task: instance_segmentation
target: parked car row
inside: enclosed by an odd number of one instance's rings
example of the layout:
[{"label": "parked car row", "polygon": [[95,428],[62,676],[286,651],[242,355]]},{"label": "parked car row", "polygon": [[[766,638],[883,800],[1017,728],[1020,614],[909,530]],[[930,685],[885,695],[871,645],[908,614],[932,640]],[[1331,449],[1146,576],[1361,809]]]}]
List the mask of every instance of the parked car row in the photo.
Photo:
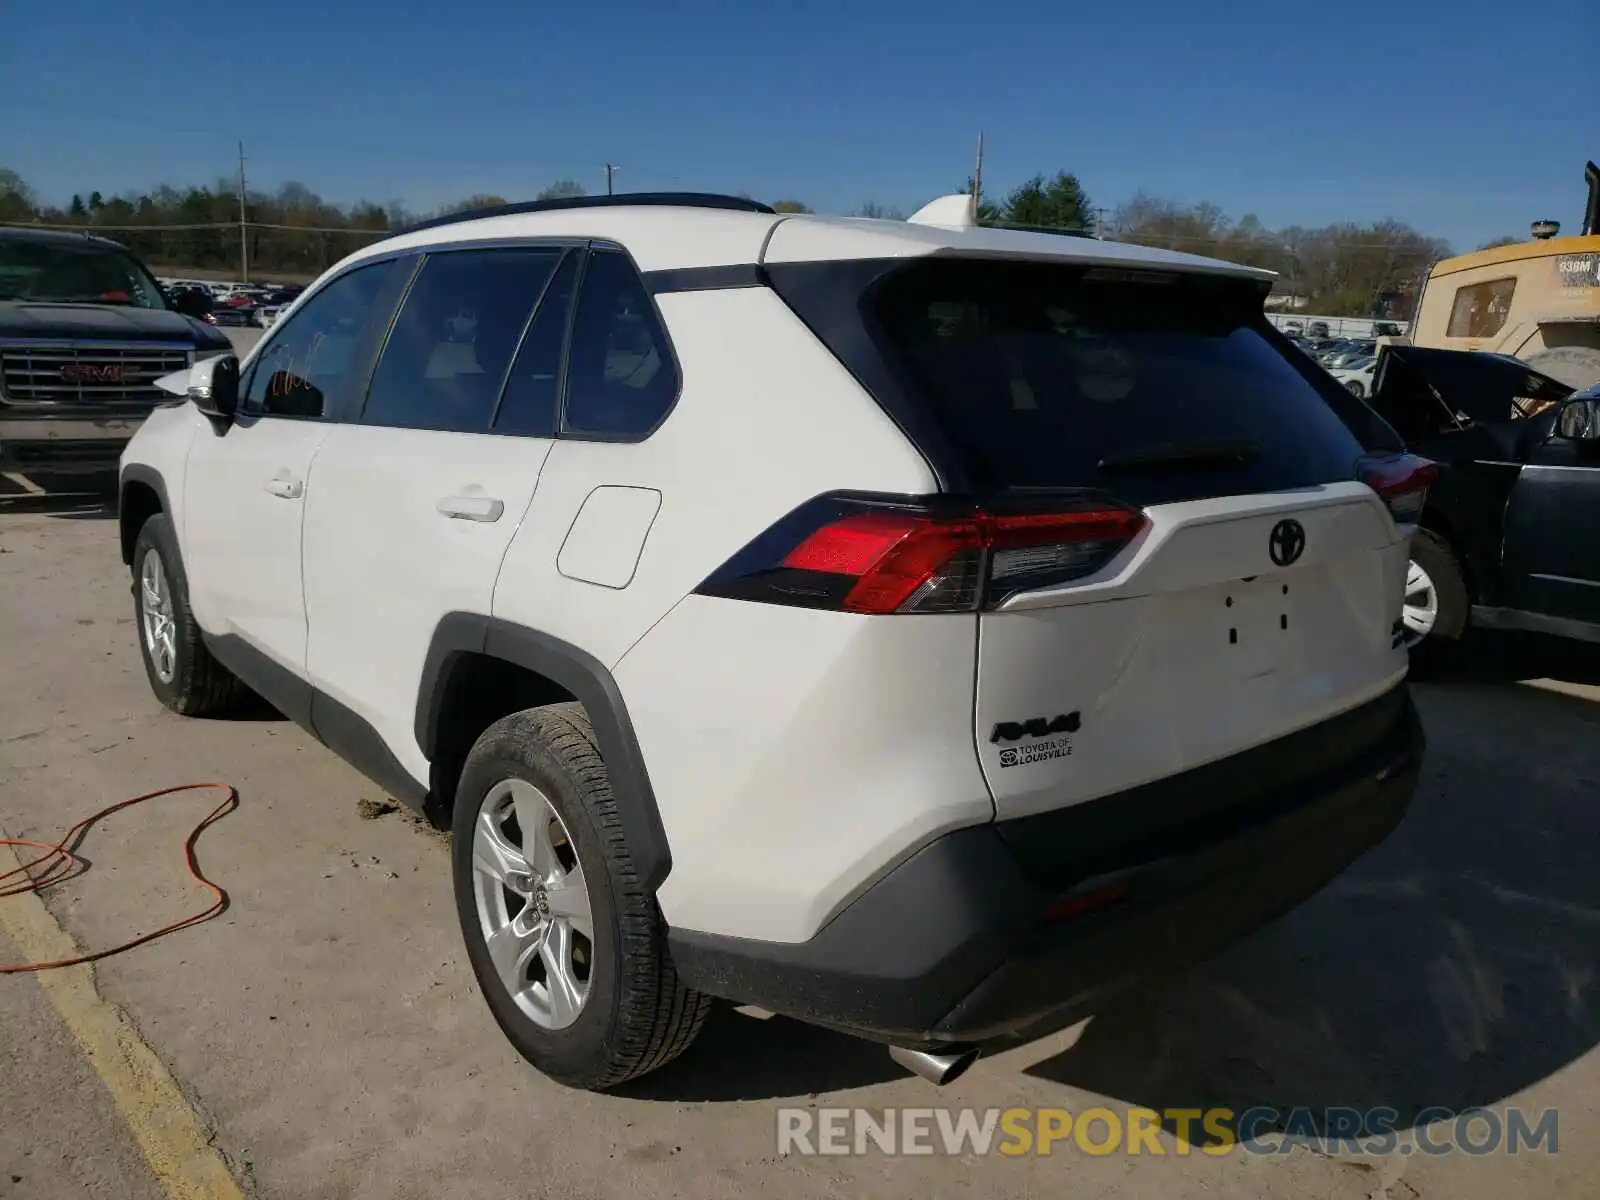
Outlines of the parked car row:
[{"label": "parked car row", "polygon": [[301,285],[246,285],[182,279],[160,279],[161,284],[174,308],[218,326],[270,328],[283,308],[293,303],[304,289]]}]

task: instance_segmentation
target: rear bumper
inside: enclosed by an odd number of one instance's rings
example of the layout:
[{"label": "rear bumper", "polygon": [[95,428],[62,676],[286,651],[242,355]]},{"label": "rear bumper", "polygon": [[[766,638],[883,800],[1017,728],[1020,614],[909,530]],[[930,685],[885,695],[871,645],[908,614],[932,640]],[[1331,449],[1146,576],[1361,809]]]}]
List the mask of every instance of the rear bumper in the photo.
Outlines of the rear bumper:
[{"label": "rear bumper", "polygon": [[71,416],[55,418],[15,417],[0,413],[0,469],[27,470],[103,469],[115,466],[122,451],[145,418],[145,413],[98,416]]},{"label": "rear bumper", "polygon": [[699,990],[880,1040],[919,1046],[993,1039],[1049,1018],[1077,1020],[1129,983],[1203,960],[1316,892],[1399,823],[1415,790],[1424,744],[1420,721],[1404,684],[1381,698],[1323,724],[1171,779],[1037,817],[964,829],[937,839],[897,866],[805,943],[770,943],[673,929],[668,940],[681,979]]}]

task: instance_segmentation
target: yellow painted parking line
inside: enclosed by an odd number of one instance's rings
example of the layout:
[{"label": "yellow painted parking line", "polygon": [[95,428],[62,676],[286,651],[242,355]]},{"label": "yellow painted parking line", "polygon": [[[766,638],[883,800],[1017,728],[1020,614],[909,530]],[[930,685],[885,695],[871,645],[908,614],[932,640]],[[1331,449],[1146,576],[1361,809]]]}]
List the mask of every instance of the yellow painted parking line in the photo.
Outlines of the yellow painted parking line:
[{"label": "yellow painted parking line", "polygon": [[[99,996],[91,964],[39,972],[34,976],[106,1088],[154,1174],[173,1200],[243,1200],[241,1189],[212,1145],[202,1124],[173,1078],[117,1007]],[[0,925],[24,962],[53,961],[82,953],[72,937],[60,926],[35,894],[27,893],[0,900]],[[0,876],[20,863],[11,847],[0,845]],[[21,977],[0,980],[0,986],[14,986]]]}]

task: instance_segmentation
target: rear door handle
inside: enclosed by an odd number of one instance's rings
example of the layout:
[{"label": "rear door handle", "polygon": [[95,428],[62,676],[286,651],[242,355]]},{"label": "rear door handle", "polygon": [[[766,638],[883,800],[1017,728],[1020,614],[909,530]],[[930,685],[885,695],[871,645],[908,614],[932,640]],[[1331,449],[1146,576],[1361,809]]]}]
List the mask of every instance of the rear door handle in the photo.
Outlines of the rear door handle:
[{"label": "rear door handle", "polygon": [[280,498],[291,499],[299,499],[303,493],[303,486],[302,481],[284,476],[276,476],[266,481],[265,490],[269,493]]},{"label": "rear door handle", "polygon": [[446,517],[488,523],[498,521],[504,511],[505,506],[503,501],[497,498],[478,496],[449,496],[440,500],[437,505],[437,510]]}]

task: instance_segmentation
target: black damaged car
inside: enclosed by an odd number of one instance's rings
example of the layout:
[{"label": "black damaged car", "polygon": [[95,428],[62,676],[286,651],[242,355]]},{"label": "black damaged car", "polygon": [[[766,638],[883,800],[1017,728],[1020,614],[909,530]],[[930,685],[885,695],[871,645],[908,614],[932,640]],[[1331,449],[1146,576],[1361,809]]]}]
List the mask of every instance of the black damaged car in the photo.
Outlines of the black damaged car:
[{"label": "black damaged car", "polygon": [[0,470],[35,471],[97,470],[114,467],[125,443],[150,409],[173,398],[154,387],[155,379],[189,366],[195,358],[232,350],[226,335],[191,315],[175,310],[146,267],[118,243],[86,234],[0,226]]},{"label": "black damaged car", "polygon": [[1440,464],[1414,543],[1404,611],[1405,635],[1417,663],[1442,655],[1472,627],[1524,630],[1600,643],[1600,388],[1578,392],[1509,355],[1386,345],[1379,358],[1368,403],[1384,417],[1411,450]]}]

